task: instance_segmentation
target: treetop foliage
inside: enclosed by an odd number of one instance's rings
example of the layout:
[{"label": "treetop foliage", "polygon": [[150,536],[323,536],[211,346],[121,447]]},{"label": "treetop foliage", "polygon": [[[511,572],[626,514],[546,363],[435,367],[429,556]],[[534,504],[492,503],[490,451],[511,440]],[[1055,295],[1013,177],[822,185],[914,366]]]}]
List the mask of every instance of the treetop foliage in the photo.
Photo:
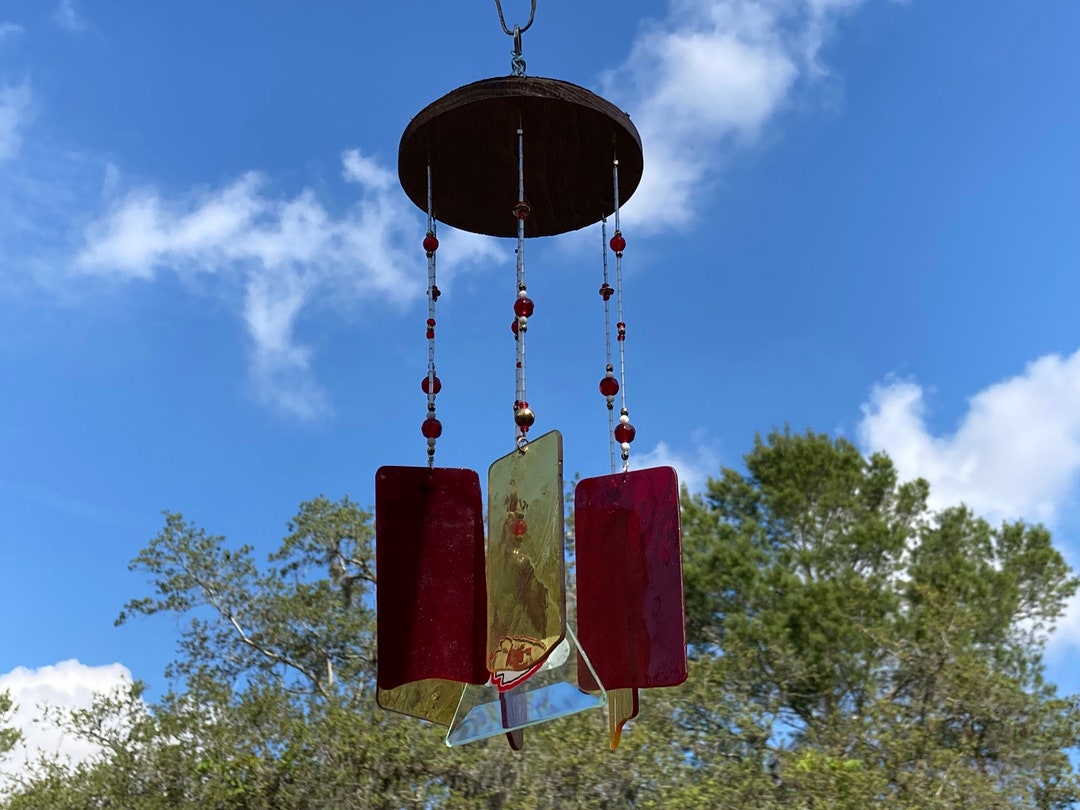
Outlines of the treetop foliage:
[{"label": "treetop foliage", "polygon": [[526,730],[524,752],[513,753],[502,739],[447,750],[437,728],[374,707],[374,556],[372,516],[347,498],[303,502],[280,545],[260,567],[251,546],[235,547],[173,513],[131,566],[151,582],[151,595],[129,600],[117,623],[166,613],[182,620],[176,660],[167,671],[171,689],[149,704],[138,685],[127,693],[99,696],[93,707],[53,718],[71,733],[99,742],[101,757],[78,765],[42,760],[0,801],[1,808],[476,808],[544,807],[693,808],[1066,808],[1080,801],[1080,782],[1069,758],[1080,733],[1080,706],[1045,679],[1043,655],[1047,637],[1079,586],[1045,528],[1014,521],[993,527],[962,505],[931,513],[926,481],[901,482],[886,455],[864,456],[846,440],[784,431],[757,438],[742,470],[726,469],[700,494],[683,496],[683,547],[691,678],[681,688],[643,691],[641,715],[629,725],[617,752],[608,752],[606,721],[597,711]]}]

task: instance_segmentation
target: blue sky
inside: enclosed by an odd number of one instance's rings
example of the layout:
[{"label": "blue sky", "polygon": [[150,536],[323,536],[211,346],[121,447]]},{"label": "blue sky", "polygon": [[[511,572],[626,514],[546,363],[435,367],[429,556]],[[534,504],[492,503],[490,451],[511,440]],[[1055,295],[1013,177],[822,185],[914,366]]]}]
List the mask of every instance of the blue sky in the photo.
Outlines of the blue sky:
[{"label": "blue sky", "polygon": [[[121,604],[146,588],[125,566],[174,509],[207,529],[270,551],[300,501],[322,493],[370,504],[379,465],[424,463],[422,377],[426,372],[424,220],[396,185],[396,144],[411,115],[456,86],[509,72],[509,45],[490,3],[104,3],[9,0],[0,9],[0,602],[0,679],[28,709],[40,697],[75,705],[94,687],[134,675],[160,690],[176,629],[166,620],[112,626]],[[524,37],[529,73],[586,85],[627,109],[642,133],[647,175],[625,213],[628,390],[637,464],[673,463],[692,490],[749,449],[755,432],[781,425],[845,434],[866,450],[888,450],[906,477],[927,476],[939,506],[964,501],[989,518],[1044,520],[1072,561],[1080,562],[1076,477],[1080,466],[1080,336],[1074,315],[1080,265],[1080,106],[1074,101],[1080,7],[1068,0],[997,4],[870,0],[643,0],[617,4],[540,2],[535,26]],[[508,329],[514,292],[512,243],[447,232],[440,233],[439,463],[482,470],[512,447],[513,343]],[[529,398],[541,429],[563,430],[568,473],[603,474],[607,464],[606,413],[596,387],[604,365],[598,232],[529,243]],[[1051,672],[1067,691],[1080,691],[1080,608],[1075,608],[1051,643]],[[506,1],[507,18],[524,20],[528,3]]]}]

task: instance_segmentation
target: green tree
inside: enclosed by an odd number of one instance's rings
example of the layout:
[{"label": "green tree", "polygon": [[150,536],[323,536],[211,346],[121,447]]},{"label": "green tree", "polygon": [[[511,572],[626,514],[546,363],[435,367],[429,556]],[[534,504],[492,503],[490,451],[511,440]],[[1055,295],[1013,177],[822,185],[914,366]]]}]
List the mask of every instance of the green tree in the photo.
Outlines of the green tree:
[{"label": "green tree", "polygon": [[0,759],[18,743],[22,736],[19,730],[9,726],[15,712],[16,707],[8,691],[0,692]]},{"label": "green tree", "polygon": [[727,470],[702,495],[684,502],[684,547],[690,641],[696,654],[722,683],[744,685],[738,699],[746,718],[712,711],[705,703],[694,714],[714,753],[754,751],[775,776],[773,794],[785,807],[863,807],[879,801],[897,807],[1066,807],[1077,799],[1077,781],[1066,752],[1076,745],[1080,718],[1075,700],[1061,698],[1043,676],[1044,639],[1078,585],[1043,527],[1010,522],[994,529],[961,505],[930,515],[925,481],[900,484],[891,461],[881,454],[865,459],[851,443],[818,435],[774,432],[746,457],[746,473]]},{"label": "green tree", "polygon": [[700,495],[683,497],[683,540],[691,677],[681,688],[643,691],[641,715],[629,727],[617,752],[608,752],[605,718],[596,711],[526,730],[525,752],[513,753],[502,739],[446,750],[440,729],[374,707],[374,564],[371,516],[349,500],[305,502],[266,566],[257,565],[252,547],[234,547],[174,514],[131,566],[151,580],[153,595],[130,601],[119,619],[166,614],[182,620],[177,660],[168,668],[172,691],[148,705],[139,685],[54,719],[70,733],[98,743],[103,755],[78,767],[45,760],[34,766],[0,807],[15,808],[342,808],[760,808],[1063,808],[1076,803],[1080,787],[1069,757],[1080,733],[1080,707],[1045,680],[1042,656],[1047,634],[1078,586],[1044,528],[1016,522],[993,527],[960,506],[932,514],[925,481],[902,483],[885,455],[865,458],[847,441],[784,431],[756,441],[742,471],[727,469]]}]

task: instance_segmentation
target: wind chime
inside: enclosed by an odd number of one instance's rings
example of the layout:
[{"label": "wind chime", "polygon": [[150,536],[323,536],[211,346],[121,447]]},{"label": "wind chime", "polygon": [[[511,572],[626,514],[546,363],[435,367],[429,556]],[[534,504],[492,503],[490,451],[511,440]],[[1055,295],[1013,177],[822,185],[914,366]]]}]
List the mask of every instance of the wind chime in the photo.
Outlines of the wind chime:
[{"label": "wind chime", "polygon": [[[611,749],[618,745],[623,724],[638,713],[638,689],[678,685],[687,675],[677,478],[671,467],[630,470],[629,457],[635,434],[626,399],[626,325],[623,314],[623,258],[627,243],[620,227],[620,207],[637,189],[643,165],[640,137],[626,113],[586,89],[558,80],[526,76],[520,38],[535,18],[536,0],[527,25],[508,28],[497,0],[502,31],[513,37],[512,75],[479,81],[456,89],[423,109],[407,126],[399,146],[399,178],[406,195],[428,215],[422,246],[427,258],[427,373],[420,383],[428,408],[421,425],[427,453],[427,466],[379,468],[376,477],[377,635],[377,702],[382,707],[447,727],[446,745],[453,746],[504,734],[515,749],[521,749],[525,727],[607,704]],[[580,480],[575,492],[577,636],[566,620],[562,436],[554,430],[530,439],[537,417],[526,396],[526,341],[535,306],[526,283],[525,246],[529,238],[557,235],[600,224],[606,363],[598,386],[608,413],[610,474]],[[438,223],[470,232],[516,239],[516,277],[512,296],[515,384],[513,404],[514,447],[488,468],[486,548],[480,479],[476,471],[435,466],[436,445],[443,429],[436,410],[442,383],[436,372]],[[614,304],[617,368],[611,341]],[[608,279],[612,253],[615,287]]]}]

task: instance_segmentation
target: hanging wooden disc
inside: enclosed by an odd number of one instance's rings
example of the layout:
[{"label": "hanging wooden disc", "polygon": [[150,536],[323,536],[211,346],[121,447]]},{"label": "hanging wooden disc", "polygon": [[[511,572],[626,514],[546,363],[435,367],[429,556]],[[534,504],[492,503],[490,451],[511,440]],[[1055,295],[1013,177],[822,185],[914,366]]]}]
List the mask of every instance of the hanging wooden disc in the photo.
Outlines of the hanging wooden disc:
[{"label": "hanging wooden disc", "polygon": [[427,212],[427,172],[430,159],[435,214],[441,222],[465,231],[500,237],[517,236],[517,221],[512,211],[518,200],[517,129],[524,130],[524,171],[526,200],[532,211],[525,221],[526,237],[558,235],[590,225],[615,211],[611,160],[618,155],[621,205],[630,198],[640,182],[643,165],[640,137],[627,113],[583,87],[550,78],[509,76],[479,81],[457,89],[429,105],[412,119],[400,141],[398,166],[401,185],[414,204]]}]

